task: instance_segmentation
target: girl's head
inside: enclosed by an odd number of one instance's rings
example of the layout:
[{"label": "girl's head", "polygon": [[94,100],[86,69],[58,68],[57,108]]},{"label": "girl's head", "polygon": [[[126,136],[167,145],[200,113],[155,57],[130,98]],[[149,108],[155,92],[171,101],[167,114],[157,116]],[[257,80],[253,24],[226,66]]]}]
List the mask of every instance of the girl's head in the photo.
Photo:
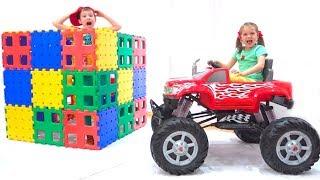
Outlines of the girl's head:
[{"label": "girl's head", "polygon": [[79,7],[76,11],[69,16],[71,22],[74,26],[78,26],[82,25],[84,29],[85,28],[93,28],[96,22],[96,14],[95,10],[90,7]]},{"label": "girl's head", "polygon": [[240,52],[244,49],[249,49],[256,45],[257,44],[265,46],[264,45],[264,41],[262,35],[262,34],[259,30],[257,25],[254,23],[250,22],[246,22],[241,26],[239,30],[237,39],[236,43],[236,47],[239,51]]}]

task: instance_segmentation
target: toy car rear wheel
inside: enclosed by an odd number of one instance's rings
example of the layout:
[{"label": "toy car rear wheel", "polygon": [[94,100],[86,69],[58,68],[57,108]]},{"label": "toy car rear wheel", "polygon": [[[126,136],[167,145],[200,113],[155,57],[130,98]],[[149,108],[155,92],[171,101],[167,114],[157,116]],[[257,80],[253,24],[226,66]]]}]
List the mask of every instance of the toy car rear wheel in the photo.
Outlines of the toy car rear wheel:
[{"label": "toy car rear wheel", "polygon": [[237,137],[243,141],[243,142],[250,143],[256,143],[256,144],[260,142],[260,136],[262,131],[259,129],[235,129],[234,131]]},{"label": "toy car rear wheel", "polygon": [[320,149],[319,147],[320,143],[319,141],[319,137],[316,131],[310,124],[303,120],[298,118],[286,117],[272,122],[262,133],[260,143],[260,147],[262,156],[265,162],[273,169],[279,172],[287,174],[299,174],[310,169],[313,164],[319,160]]},{"label": "toy car rear wheel", "polygon": [[196,169],[200,167],[203,163],[207,155],[208,151],[208,140],[205,132],[197,123],[186,118],[181,118],[173,117],[164,122],[159,130],[154,132],[153,136],[152,136],[150,145],[152,157],[158,165],[160,167],[164,170],[172,174],[179,175],[192,173]]}]

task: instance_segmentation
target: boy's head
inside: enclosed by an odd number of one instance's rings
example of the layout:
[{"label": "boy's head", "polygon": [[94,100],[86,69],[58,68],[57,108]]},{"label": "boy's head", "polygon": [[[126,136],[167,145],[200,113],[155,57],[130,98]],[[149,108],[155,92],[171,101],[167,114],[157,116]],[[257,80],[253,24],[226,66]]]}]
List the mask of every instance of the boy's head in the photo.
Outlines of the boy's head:
[{"label": "boy's head", "polygon": [[84,29],[85,28],[93,28],[96,22],[96,15],[95,10],[90,7],[79,7],[76,11],[69,16],[70,20],[70,21],[74,26],[78,26],[82,25]]}]

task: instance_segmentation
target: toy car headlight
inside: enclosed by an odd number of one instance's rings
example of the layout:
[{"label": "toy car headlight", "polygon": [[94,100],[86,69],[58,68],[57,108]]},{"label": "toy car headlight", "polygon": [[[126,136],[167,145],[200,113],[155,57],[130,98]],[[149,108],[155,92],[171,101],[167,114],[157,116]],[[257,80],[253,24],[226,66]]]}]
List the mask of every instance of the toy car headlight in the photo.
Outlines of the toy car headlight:
[{"label": "toy car headlight", "polygon": [[180,91],[179,87],[174,87],[176,86],[167,87],[167,85],[164,89],[164,94],[176,94]]}]

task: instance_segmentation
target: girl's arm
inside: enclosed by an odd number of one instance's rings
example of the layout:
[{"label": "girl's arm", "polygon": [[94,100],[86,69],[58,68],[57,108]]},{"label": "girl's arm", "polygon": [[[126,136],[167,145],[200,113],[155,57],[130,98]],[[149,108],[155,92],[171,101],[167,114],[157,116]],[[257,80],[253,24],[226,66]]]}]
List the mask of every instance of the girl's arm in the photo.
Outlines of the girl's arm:
[{"label": "girl's arm", "polygon": [[265,63],[265,58],[267,57],[263,56],[260,56],[258,59],[258,63],[254,66],[249,69],[245,70],[247,71],[239,72],[240,75],[245,76],[255,73],[260,72],[263,70]]},{"label": "girl's arm", "polygon": [[108,16],[104,13],[98,10],[96,10],[96,15],[99,17],[101,17],[105,19],[112,25],[111,29],[115,31],[117,31],[121,29],[121,26],[114,20],[110,17]]},{"label": "girl's arm", "polygon": [[68,18],[69,20],[69,15],[70,14],[66,15],[59,19],[53,22],[53,27],[54,25],[57,29],[61,30],[64,30],[68,28],[67,26],[63,24]]}]

